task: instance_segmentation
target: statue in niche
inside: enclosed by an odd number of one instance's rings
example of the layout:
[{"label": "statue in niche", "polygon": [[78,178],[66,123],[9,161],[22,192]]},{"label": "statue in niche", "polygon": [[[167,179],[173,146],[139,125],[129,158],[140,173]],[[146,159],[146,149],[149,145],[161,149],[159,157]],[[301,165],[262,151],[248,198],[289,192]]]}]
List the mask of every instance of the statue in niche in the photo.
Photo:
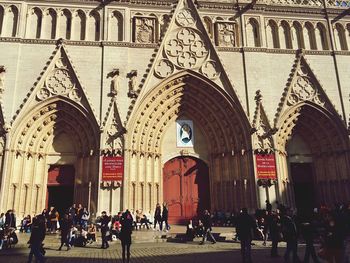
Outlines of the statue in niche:
[{"label": "statue in niche", "polygon": [[154,19],[144,18],[136,18],[136,42],[139,43],[153,43],[155,42],[154,33]]},{"label": "statue in niche", "polygon": [[132,70],[128,75],[127,77],[130,79],[129,82],[129,89],[128,96],[132,98],[136,98],[137,97],[136,93],[137,83],[137,70]]},{"label": "statue in niche", "polygon": [[230,47],[234,47],[236,44],[235,37],[235,33],[234,24],[222,23],[218,23],[218,44],[219,46]]},{"label": "statue in niche", "polygon": [[5,77],[6,70],[4,66],[0,66],[0,95],[3,94],[4,91]]},{"label": "statue in niche", "polygon": [[110,88],[110,95],[111,97],[115,97],[118,93],[120,88],[120,73],[119,69],[115,69],[107,75],[107,78],[112,78]]}]

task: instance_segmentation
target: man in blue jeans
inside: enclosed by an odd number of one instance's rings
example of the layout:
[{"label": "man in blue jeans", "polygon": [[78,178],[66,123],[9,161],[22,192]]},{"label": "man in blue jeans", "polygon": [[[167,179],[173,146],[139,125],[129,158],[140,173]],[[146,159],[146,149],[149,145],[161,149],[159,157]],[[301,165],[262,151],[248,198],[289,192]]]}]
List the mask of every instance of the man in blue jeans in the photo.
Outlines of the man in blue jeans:
[{"label": "man in blue jeans", "polygon": [[237,219],[236,225],[236,229],[237,235],[241,243],[241,251],[242,259],[244,263],[246,262],[248,263],[252,262],[251,253],[251,243],[253,236],[253,232],[257,230],[257,225],[255,221],[248,213],[247,208],[243,208],[240,214]]}]

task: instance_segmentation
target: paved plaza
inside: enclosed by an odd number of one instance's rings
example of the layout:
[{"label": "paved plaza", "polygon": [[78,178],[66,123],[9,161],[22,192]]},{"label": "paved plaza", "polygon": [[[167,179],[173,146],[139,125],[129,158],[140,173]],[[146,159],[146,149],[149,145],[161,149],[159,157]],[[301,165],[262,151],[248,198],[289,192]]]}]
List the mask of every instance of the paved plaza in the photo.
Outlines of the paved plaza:
[{"label": "paved plaza", "polygon": [[[233,229],[229,228],[215,228],[214,232],[218,238],[219,242],[213,245],[209,242],[204,245],[199,245],[200,238],[192,242],[183,242],[177,233],[182,233],[183,228],[179,227],[175,227],[171,232],[166,234],[151,230],[134,231],[133,235],[132,256],[131,262],[136,263],[205,263],[219,262],[221,263],[232,262],[241,262],[240,253],[240,244],[233,241]],[[72,262],[77,263],[81,262],[88,263],[97,262],[101,263],[114,262],[121,262],[121,247],[119,241],[111,242],[109,249],[104,250],[100,248],[100,238],[98,238],[98,243],[90,244],[83,248],[75,247],[68,251],[58,251],[59,243],[59,235],[51,234],[46,237],[45,242],[47,262],[62,262],[67,263]],[[14,248],[5,250],[0,252],[0,262],[11,263],[17,263],[26,262],[29,251],[26,244],[30,234],[19,234],[20,243]],[[261,241],[255,241],[253,248],[253,256],[254,262],[260,263],[275,262],[283,262],[283,258],[270,259],[269,255],[270,251],[269,242],[267,247],[263,246]],[[304,246],[300,244],[299,254],[301,259],[304,252]],[[280,255],[283,255],[285,244],[281,243]]]}]

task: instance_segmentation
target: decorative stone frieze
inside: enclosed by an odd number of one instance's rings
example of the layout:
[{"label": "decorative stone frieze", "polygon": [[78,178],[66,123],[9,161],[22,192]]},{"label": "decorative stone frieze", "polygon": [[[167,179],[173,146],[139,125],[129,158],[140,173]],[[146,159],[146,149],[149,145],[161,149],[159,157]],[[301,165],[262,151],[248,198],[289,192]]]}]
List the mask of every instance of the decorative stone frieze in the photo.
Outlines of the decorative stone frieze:
[{"label": "decorative stone frieze", "polygon": [[222,22],[216,22],[215,25],[215,42],[217,46],[222,47],[234,47],[238,46],[238,27],[236,23]]},{"label": "decorative stone frieze", "polygon": [[155,43],[157,40],[157,34],[156,36],[157,30],[157,22],[156,18],[150,17],[134,17],[134,42],[137,43]]}]

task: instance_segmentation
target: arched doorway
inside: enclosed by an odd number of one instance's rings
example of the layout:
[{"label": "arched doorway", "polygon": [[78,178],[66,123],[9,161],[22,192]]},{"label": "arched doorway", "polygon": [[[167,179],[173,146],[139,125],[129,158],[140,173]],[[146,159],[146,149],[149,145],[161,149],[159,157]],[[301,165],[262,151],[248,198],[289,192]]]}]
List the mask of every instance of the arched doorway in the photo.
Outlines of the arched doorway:
[{"label": "arched doorway", "polygon": [[163,170],[163,200],[168,204],[169,210],[169,223],[182,223],[187,219],[191,219],[201,215],[204,209],[210,209],[209,168],[204,162],[199,159],[188,157],[176,157],[165,163]]},{"label": "arched doorway", "polygon": [[350,196],[348,188],[350,184],[349,172],[349,157],[348,153],[349,145],[345,127],[341,120],[330,109],[326,109],[310,102],[303,102],[287,111],[281,120],[282,124],[277,134],[277,141],[280,152],[279,156],[281,188],[282,202],[298,209],[298,214],[306,215],[312,212],[312,208],[318,206],[323,205],[332,206],[337,203],[341,203],[347,201]]}]

